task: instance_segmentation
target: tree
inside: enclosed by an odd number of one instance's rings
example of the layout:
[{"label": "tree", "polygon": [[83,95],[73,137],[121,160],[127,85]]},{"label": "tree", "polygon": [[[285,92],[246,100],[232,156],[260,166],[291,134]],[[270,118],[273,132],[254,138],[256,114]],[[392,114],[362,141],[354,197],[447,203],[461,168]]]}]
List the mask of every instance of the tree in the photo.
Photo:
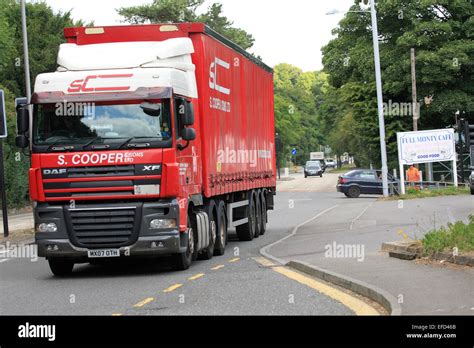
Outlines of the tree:
[{"label": "tree", "polygon": [[204,0],[154,0],[152,4],[128,7],[123,7],[117,10],[120,15],[124,17],[126,22],[135,24],[148,23],[166,23],[189,22],[202,22],[218,32],[244,49],[247,49],[253,46],[254,40],[252,36],[242,29],[234,27],[234,23],[222,14],[222,4],[218,3],[214,3],[208,8],[206,12],[200,15],[196,13],[198,9],[204,2]]},{"label": "tree", "polygon": [[[471,2],[460,0],[379,0],[377,4],[379,33],[381,38],[380,51],[385,102],[411,103],[410,48],[415,47],[417,54],[417,80],[418,94],[422,100],[421,110],[420,129],[444,128],[454,123],[454,114],[458,110],[468,115],[473,115],[474,107],[474,81],[473,77],[474,36],[474,6]],[[351,148],[362,160],[363,166],[372,162],[377,165],[380,159],[377,111],[370,15],[363,13],[348,13],[333,32],[338,36],[322,49],[324,69],[329,75],[329,83],[333,88],[326,97],[330,100],[336,96],[345,95],[340,101],[345,103],[345,110],[351,110],[356,125],[352,129],[352,136],[364,140],[364,148]],[[387,149],[391,165],[396,167],[396,132],[411,130],[412,118],[399,115],[386,114]],[[346,113],[342,112],[336,115],[331,115],[322,111],[322,124],[337,123],[346,117]],[[422,103],[425,96],[433,96],[433,102],[429,104]],[[361,10],[360,1],[356,0],[356,4],[350,9],[356,11]],[[332,122],[330,117],[336,117],[338,121]],[[345,143],[353,147],[355,143]],[[341,93],[335,91],[342,88]]]},{"label": "tree", "polygon": [[[14,98],[18,96],[25,96],[23,58],[23,52],[21,30],[20,5],[12,0],[0,0],[0,89],[4,90],[5,96],[8,130],[8,137],[4,143],[4,154],[6,191],[9,207],[16,207],[23,206],[28,200],[28,178],[29,158],[20,152],[15,146],[16,123],[14,105]],[[60,43],[66,42],[63,36],[63,27],[84,25],[81,21],[75,22],[71,19],[70,12],[62,13],[54,13],[52,9],[44,3],[26,3],[27,23],[29,38],[30,68],[33,82],[37,74],[55,70],[57,53]]]},{"label": "tree", "polygon": [[319,126],[317,105],[322,98],[321,94],[327,83],[325,74],[318,72],[302,72],[302,70],[289,64],[284,63],[277,65],[274,69],[275,101],[275,123],[276,131],[281,137],[284,148],[284,154],[288,159],[292,148],[296,147],[298,151],[296,158],[297,163],[301,164],[307,161],[310,153],[319,150],[320,145],[324,144],[322,134]]}]

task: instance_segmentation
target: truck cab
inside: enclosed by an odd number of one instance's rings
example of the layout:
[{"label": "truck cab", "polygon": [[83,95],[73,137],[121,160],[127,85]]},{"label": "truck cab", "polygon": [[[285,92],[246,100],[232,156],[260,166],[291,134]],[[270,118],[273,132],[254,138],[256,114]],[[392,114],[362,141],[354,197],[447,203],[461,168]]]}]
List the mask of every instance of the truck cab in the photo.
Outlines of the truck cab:
[{"label": "truck cab", "polygon": [[[224,253],[228,227],[237,227],[247,241],[253,239],[257,228],[263,228],[262,216],[272,207],[275,182],[274,161],[271,138],[273,134],[273,84],[270,69],[242,50],[236,47],[202,24],[157,25],[65,28],[66,42],[59,47],[57,71],[37,75],[31,103],[17,108],[17,146],[31,150],[31,167],[29,171],[30,195],[34,207],[35,235],[39,256],[46,257],[55,276],[69,274],[76,263],[90,262],[97,258],[170,256],[176,269],[187,269],[198,256],[207,259]],[[242,147],[253,146],[257,141],[265,145],[251,151],[256,154],[238,163],[218,159],[218,153],[237,145]],[[260,115],[261,127],[251,129],[265,134],[257,134],[241,129],[241,125],[256,121],[241,105],[247,106]],[[244,93],[255,88],[268,92],[268,98],[260,101]],[[240,79],[244,65],[252,76],[252,80]],[[214,55],[234,56],[234,66]],[[242,85],[251,82],[250,86],[243,90]]]},{"label": "truck cab", "polygon": [[186,217],[180,216],[179,198],[193,194],[202,179],[190,168],[198,163],[196,145],[189,147],[189,142],[196,138],[194,107],[197,96],[196,80],[191,55],[194,51],[190,38],[175,38],[161,42],[118,42],[88,45],[72,43],[61,44],[58,57],[58,68],[56,72],[37,75],[32,100],[32,124],[29,130],[28,108],[23,108],[20,134],[17,143],[31,148],[30,192],[35,208],[36,241],[40,256],[48,257],[58,273],[65,261],[82,262],[109,252],[111,257],[127,255],[140,256],[183,253],[187,248],[187,233]]}]

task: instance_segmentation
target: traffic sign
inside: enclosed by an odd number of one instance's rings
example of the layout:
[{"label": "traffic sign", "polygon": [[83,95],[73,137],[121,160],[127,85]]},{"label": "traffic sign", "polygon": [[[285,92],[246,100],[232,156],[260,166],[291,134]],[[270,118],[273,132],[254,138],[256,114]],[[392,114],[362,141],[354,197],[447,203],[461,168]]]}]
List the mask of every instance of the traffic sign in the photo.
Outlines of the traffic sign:
[{"label": "traffic sign", "polygon": [[293,148],[292,153],[292,154],[294,157],[297,153],[297,149]]}]

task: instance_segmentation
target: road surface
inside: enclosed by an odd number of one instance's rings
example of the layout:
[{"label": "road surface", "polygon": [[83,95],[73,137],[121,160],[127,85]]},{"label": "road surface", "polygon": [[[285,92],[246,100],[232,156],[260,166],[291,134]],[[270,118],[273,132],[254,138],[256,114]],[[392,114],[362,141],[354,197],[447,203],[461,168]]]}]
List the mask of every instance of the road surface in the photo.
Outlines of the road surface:
[{"label": "road surface", "polygon": [[[293,259],[315,262],[326,267],[335,267],[339,273],[360,274],[361,278],[368,274],[375,278],[372,283],[382,282],[383,269],[375,273],[360,266],[356,260],[342,260],[322,258],[325,246],[333,242],[365,245],[366,251],[364,266],[376,264],[381,242],[402,238],[396,232],[401,228],[421,234],[411,227],[426,229],[432,222],[430,211],[436,211],[438,224],[465,218],[474,206],[469,206],[469,196],[460,198],[452,197],[447,204],[425,205],[414,200],[406,205],[407,210],[425,212],[422,218],[403,217],[404,211],[397,208],[398,202],[378,202],[375,196],[362,196],[358,199],[350,199],[334,191],[338,175],[329,173],[320,178],[304,178],[302,174],[293,174],[294,180],[279,182],[275,210],[269,213],[269,222],[266,234],[251,242],[240,242],[231,230],[226,255],[207,261],[196,261],[188,271],[172,272],[165,261],[138,262],[134,264],[113,264],[102,266],[76,265],[72,277],[56,278],[52,276],[46,261],[40,259],[35,262],[22,258],[0,259],[0,314],[25,315],[208,315],[338,315],[375,314],[373,308],[333,287],[286,268],[276,266],[260,255],[260,249],[290,235],[296,226],[323,213],[320,217],[299,229],[298,234],[268,249],[270,254],[286,261]],[[473,273],[468,271],[461,274],[454,274],[451,279],[457,287],[456,292],[469,294],[469,289],[462,289],[472,283]],[[442,302],[445,313],[458,313],[460,306],[471,308],[460,296],[452,309],[449,300]],[[427,297],[411,298],[405,293],[408,305]],[[417,313],[430,313],[429,309],[420,307]],[[442,276],[447,273],[434,270],[431,274]],[[403,273],[401,264],[396,264],[399,273]],[[387,223],[383,223],[381,217],[388,217]],[[374,206],[378,207],[373,211],[368,209]]]},{"label": "road surface", "polygon": [[[224,256],[214,258],[210,261],[196,261],[188,271],[176,272],[169,270],[166,263],[157,261],[139,262],[132,265],[114,264],[102,266],[76,265],[73,275],[67,278],[56,278],[51,275],[47,262],[42,259],[33,262],[29,259],[13,258],[0,263],[0,314],[31,315],[55,314],[60,315],[136,315],[140,314],[159,315],[203,315],[207,314],[252,315],[354,315],[355,311],[337,300],[337,292],[332,298],[304,283],[305,277],[294,272],[288,275],[266,263],[258,252],[261,248],[289,234],[296,225],[329,207],[342,197],[329,193],[319,193],[321,179],[309,179],[312,189],[305,192],[286,192],[289,188],[284,187],[276,199],[276,210],[269,213],[269,222],[267,233],[252,242],[241,242],[237,240],[235,234],[231,231],[229,244]],[[296,187],[306,186],[295,180]]]}]

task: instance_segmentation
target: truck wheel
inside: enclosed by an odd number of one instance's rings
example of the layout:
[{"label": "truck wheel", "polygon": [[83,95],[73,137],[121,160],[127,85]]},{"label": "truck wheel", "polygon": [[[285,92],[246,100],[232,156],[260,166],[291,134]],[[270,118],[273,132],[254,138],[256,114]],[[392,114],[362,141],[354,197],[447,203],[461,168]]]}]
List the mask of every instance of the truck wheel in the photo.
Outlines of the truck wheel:
[{"label": "truck wheel", "polygon": [[265,193],[263,190],[261,193],[260,200],[262,215],[260,231],[260,235],[264,235],[266,231],[266,225],[268,216],[267,215],[267,210]]},{"label": "truck wheel", "polygon": [[261,235],[262,215],[262,209],[260,199],[260,191],[256,191],[256,194],[254,195],[255,201],[256,218],[255,225],[255,238],[257,238]]},{"label": "truck wheel", "polygon": [[237,235],[240,241],[251,241],[254,239],[255,235],[256,208],[254,203],[253,194],[250,194],[249,204],[246,208],[246,213],[245,217],[248,218],[248,222],[245,224],[236,227]]},{"label": "truck wheel", "polygon": [[227,242],[227,227],[225,211],[225,205],[223,201],[219,201],[217,209],[217,232],[214,253],[215,256],[220,256],[224,255]]},{"label": "truck wheel", "polygon": [[67,276],[71,274],[74,266],[74,262],[64,260],[60,260],[50,259],[48,260],[50,268],[52,272],[55,276]]},{"label": "truck wheel", "polygon": [[350,198],[357,198],[359,197],[361,192],[360,193],[360,188],[356,186],[351,186],[348,191],[348,194]]},{"label": "truck wheel", "polygon": [[214,212],[215,208],[214,200],[213,202],[212,200],[206,208],[206,212],[209,218],[209,246],[204,250],[202,252],[199,256],[199,260],[210,260],[214,256],[214,252],[216,240],[217,232],[217,224]]},{"label": "truck wheel", "polygon": [[191,219],[188,213],[188,243],[186,252],[178,254],[172,256],[173,268],[178,271],[187,270],[191,266],[194,256],[198,253],[196,252],[195,237],[195,232],[192,226]]}]

